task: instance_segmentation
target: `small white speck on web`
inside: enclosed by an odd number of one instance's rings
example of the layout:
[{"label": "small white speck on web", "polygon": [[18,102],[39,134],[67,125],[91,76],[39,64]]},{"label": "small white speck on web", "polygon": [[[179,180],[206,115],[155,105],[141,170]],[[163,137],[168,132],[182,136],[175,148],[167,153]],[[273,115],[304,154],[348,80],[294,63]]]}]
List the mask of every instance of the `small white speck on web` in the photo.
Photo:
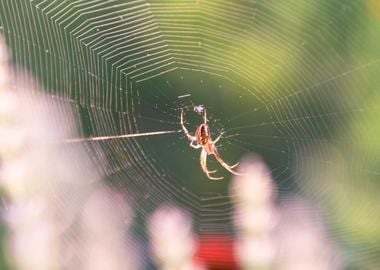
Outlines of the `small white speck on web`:
[{"label": "small white speck on web", "polygon": [[203,113],[204,111],[204,105],[198,105],[193,107],[195,108],[193,109],[194,111],[195,112],[199,114]]},{"label": "small white speck on web", "polygon": [[177,96],[178,99],[185,98],[185,97],[189,97],[192,95],[190,94],[187,94],[183,95]]}]

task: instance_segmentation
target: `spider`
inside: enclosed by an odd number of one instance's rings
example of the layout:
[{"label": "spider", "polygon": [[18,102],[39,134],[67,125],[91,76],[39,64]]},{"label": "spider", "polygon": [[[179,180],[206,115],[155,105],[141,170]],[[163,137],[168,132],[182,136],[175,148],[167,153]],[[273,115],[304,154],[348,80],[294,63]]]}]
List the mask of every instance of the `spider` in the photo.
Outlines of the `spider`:
[{"label": "spider", "polygon": [[183,117],[183,110],[181,110],[181,125],[184,132],[190,142],[190,146],[196,149],[202,148],[200,159],[200,164],[203,171],[209,179],[214,180],[219,180],[224,178],[222,177],[214,177],[209,174],[216,173],[216,170],[210,171],[207,168],[207,156],[212,154],[221,165],[226,169],[233,174],[238,175],[242,175],[232,170],[239,164],[237,163],[231,166],[225,163],[219,154],[216,145],[215,145],[219,140],[222,137],[223,133],[222,133],[214,140],[211,139],[211,134],[208,126],[207,121],[206,109],[204,109],[204,122],[196,129],[195,136],[191,136],[188,131],[184,124]]}]

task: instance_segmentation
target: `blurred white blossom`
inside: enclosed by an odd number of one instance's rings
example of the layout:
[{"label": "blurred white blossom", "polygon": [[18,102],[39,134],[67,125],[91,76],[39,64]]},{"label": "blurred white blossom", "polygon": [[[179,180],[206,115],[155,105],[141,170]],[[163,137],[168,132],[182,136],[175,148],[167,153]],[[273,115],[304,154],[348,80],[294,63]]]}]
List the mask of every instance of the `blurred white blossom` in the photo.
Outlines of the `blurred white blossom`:
[{"label": "blurred white blossom", "polygon": [[105,188],[101,188],[90,196],[84,206],[82,217],[82,227],[86,229],[83,238],[83,252],[82,257],[84,265],[83,269],[93,270],[110,269],[116,270],[120,269],[138,269],[135,251],[133,246],[133,242],[129,238],[126,229],[130,224],[131,210],[126,203],[121,194],[119,195]]},{"label": "blurred white blossom", "polygon": [[193,270],[197,269],[201,270],[202,266],[197,266],[192,260],[197,247],[196,240],[192,232],[192,224],[191,217],[186,213],[180,209],[165,205],[156,210],[151,217],[149,221],[149,227],[151,251],[156,263],[161,269],[168,270]]},{"label": "blurred white blossom", "polygon": [[336,249],[330,240],[323,224],[322,218],[315,207],[298,198],[292,197],[285,199],[280,208],[281,217],[280,220],[280,225],[277,230],[278,248],[279,246],[277,260],[276,269],[287,270],[301,270],[305,269],[316,270],[331,270],[340,269],[339,260]]},{"label": "blurred white blossom", "polygon": [[15,73],[8,67],[5,47],[0,39],[0,186],[7,196],[1,200],[6,204],[3,213],[9,232],[5,246],[7,253],[7,258],[14,269],[27,270],[82,269],[137,269],[132,253],[127,245],[131,243],[128,236],[128,226],[130,222],[130,209],[124,200],[100,184],[100,175],[93,165],[83,145],[71,145],[63,143],[63,139],[77,136],[73,112],[67,104],[59,99],[43,94],[32,78],[26,74]]},{"label": "blurred white blossom", "polygon": [[276,223],[276,211],[274,201],[276,190],[269,171],[263,162],[258,157],[248,157],[241,162],[241,168],[245,175],[239,176],[235,176],[231,185],[231,197],[234,202],[234,220],[238,234],[235,246],[235,252],[241,266],[245,269],[271,269],[275,254],[275,243],[272,235],[273,229]]}]

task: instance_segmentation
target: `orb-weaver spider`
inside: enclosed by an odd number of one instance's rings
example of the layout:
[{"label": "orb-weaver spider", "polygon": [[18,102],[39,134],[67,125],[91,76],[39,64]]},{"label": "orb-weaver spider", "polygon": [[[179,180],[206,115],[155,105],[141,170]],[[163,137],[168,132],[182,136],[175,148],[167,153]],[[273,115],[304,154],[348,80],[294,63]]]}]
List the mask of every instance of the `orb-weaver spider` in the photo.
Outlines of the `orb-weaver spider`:
[{"label": "orb-weaver spider", "polygon": [[184,124],[183,117],[183,110],[181,110],[181,125],[184,132],[190,142],[190,146],[196,149],[202,148],[200,159],[201,168],[208,178],[212,180],[219,180],[224,178],[222,177],[213,177],[209,174],[215,173],[217,170],[209,171],[207,168],[207,155],[213,155],[220,164],[226,169],[233,174],[238,175],[242,175],[232,170],[239,164],[237,163],[231,166],[224,162],[224,161],[220,156],[217,149],[216,144],[222,136],[224,134],[222,133],[214,140],[211,139],[211,133],[208,126],[207,121],[206,109],[204,109],[204,122],[196,129],[195,136],[191,136],[188,131]]}]

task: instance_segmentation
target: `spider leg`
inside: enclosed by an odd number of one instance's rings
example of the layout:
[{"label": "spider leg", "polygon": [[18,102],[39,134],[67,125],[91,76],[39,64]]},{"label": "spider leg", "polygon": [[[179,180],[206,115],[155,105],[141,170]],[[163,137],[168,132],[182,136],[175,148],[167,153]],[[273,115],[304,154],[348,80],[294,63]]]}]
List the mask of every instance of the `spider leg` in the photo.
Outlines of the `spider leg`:
[{"label": "spider leg", "polygon": [[190,142],[190,146],[193,148],[198,149],[202,147],[201,145],[195,144],[197,145],[194,144],[195,140],[193,140]]},{"label": "spider leg", "polygon": [[219,180],[224,178],[222,177],[214,177],[210,176],[211,173],[215,173],[216,171],[217,170],[209,171],[207,168],[207,154],[206,150],[202,149],[201,153],[200,160],[201,167],[203,171],[207,176],[209,179],[214,180]]},{"label": "spider leg", "polygon": [[239,163],[238,161],[237,163],[229,167],[231,168],[231,169],[236,167],[240,164]]},{"label": "spider leg", "polygon": [[181,110],[181,117],[180,115],[181,122],[181,126],[184,132],[188,139],[188,140],[193,141],[197,140],[196,139],[196,137],[195,136],[191,136],[188,131],[184,124],[183,117],[183,110]]},{"label": "spider leg", "polygon": [[245,174],[241,174],[237,172],[236,172],[233,170],[232,169],[236,167],[239,163],[237,163],[231,166],[224,162],[224,161],[220,156],[215,146],[213,153],[213,154],[219,163],[226,169],[233,174],[238,175],[243,175]]},{"label": "spider leg", "polygon": [[204,109],[204,124],[207,124],[207,116],[206,109]]},{"label": "spider leg", "polygon": [[212,144],[216,144],[220,138],[221,138],[224,133],[223,131],[221,134],[220,132],[220,134],[216,139],[211,142]]}]

